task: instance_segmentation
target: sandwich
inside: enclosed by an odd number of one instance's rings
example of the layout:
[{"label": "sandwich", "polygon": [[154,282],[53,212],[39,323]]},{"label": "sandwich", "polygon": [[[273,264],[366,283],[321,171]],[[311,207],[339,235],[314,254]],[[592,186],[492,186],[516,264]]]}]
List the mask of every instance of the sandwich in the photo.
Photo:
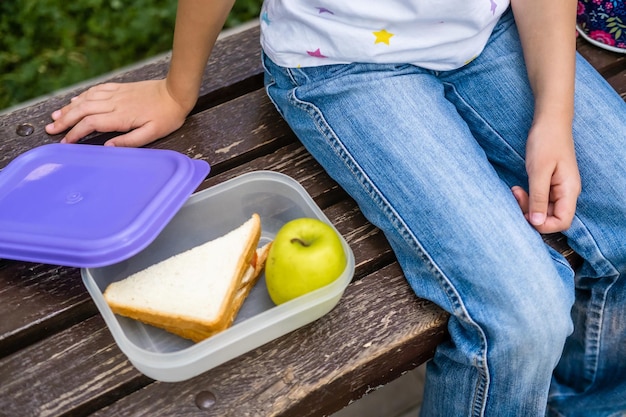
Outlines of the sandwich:
[{"label": "sandwich", "polygon": [[261,223],[258,214],[253,214],[250,219],[235,229],[222,236],[161,261],[122,280],[110,284],[104,292],[104,298],[114,313],[135,319],[150,325],[158,327],[185,338],[198,342],[230,327],[245,299],[257,281],[264,266],[271,242],[258,248],[261,231]]}]

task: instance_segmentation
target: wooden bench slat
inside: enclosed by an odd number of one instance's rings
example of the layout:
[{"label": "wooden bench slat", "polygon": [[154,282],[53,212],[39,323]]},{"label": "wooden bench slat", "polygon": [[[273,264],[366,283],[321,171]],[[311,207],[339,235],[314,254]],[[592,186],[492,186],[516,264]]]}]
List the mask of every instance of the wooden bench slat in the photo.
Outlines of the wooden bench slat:
[{"label": "wooden bench slat", "polygon": [[10,353],[21,347],[68,326],[96,313],[95,308],[81,281],[80,270],[49,265],[0,260],[0,317],[0,357]]},{"label": "wooden bench slat", "polygon": [[133,367],[116,345],[101,316],[96,315],[14,354],[0,360],[0,402],[1,408],[0,415],[32,417],[56,416],[71,412],[77,415],[108,405],[107,396],[115,398],[136,390],[152,382]]},{"label": "wooden bench slat", "polygon": [[[356,395],[361,396],[371,383],[371,375],[382,375],[376,384],[388,382],[428,358],[416,356],[408,347],[404,337],[412,338],[418,352],[423,352],[423,343],[431,343],[432,350],[445,334],[445,314],[433,305],[420,304],[407,286],[397,266],[388,267],[394,274],[379,271],[373,276],[364,278],[366,285],[359,281],[351,285],[338,306],[340,310],[307,326],[298,332],[306,334],[290,334],[253,352],[242,356],[204,375],[188,382],[178,383],[175,391],[186,387],[179,384],[197,384],[198,378],[209,381],[237,377],[228,383],[243,386],[248,396],[263,395],[270,405],[281,397],[270,398],[258,381],[252,385],[238,380],[238,375],[249,370],[249,365],[241,362],[251,355],[256,358],[260,349],[271,351],[263,354],[275,369],[283,364],[282,352],[286,346],[299,346],[304,339],[319,351],[317,344],[308,333],[321,333],[323,342],[331,349],[341,343],[350,343],[346,348],[354,348],[354,343],[363,343],[363,349],[374,344],[381,350],[383,345],[396,343],[399,347],[397,353],[404,365],[399,367],[396,357],[382,371],[367,361],[376,361],[376,350],[367,350],[364,358],[350,351],[328,364],[328,368],[317,370],[318,381],[310,379],[309,384],[316,384],[321,392],[328,383],[326,375],[337,371],[336,366],[351,367],[351,375],[345,375],[343,368],[338,375],[343,375],[338,384],[348,385],[349,389],[341,388],[346,396],[332,411],[340,408]],[[17,415],[54,415],[81,410],[91,410],[103,405],[104,399],[96,399],[104,394],[112,400],[146,385],[150,382],[131,366],[115,344],[100,316],[95,316],[67,330],[0,361],[0,376],[3,381],[12,381],[0,387],[0,404],[4,412]],[[395,323],[388,322],[389,317],[381,318],[390,306],[393,310],[392,319],[403,322],[409,329],[394,329]],[[367,301],[372,293],[380,294],[375,305]],[[154,394],[149,387],[137,395],[150,397]],[[353,341],[348,337],[354,330],[363,340]],[[108,410],[109,415],[120,415],[116,411]],[[347,308],[353,317],[344,317]],[[359,377],[364,381],[363,386],[358,386]],[[168,392],[173,384],[165,384]],[[237,404],[237,396],[229,400]],[[331,329],[319,331],[318,326]],[[349,328],[344,328],[346,322],[351,324]],[[308,366],[314,366],[315,357]],[[400,334],[403,340],[396,340]],[[42,393],[41,386],[47,387]],[[216,415],[224,415],[218,410]],[[301,371],[309,374],[311,370]]]},{"label": "wooden bench slat", "polygon": [[[191,116],[182,128],[155,143],[151,147],[176,150],[193,158],[207,160],[212,166],[211,176],[237,166],[258,156],[267,154],[286,144],[297,142],[295,136],[278,114],[263,90],[259,89],[232,100],[226,103]],[[233,114],[237,115],[236,123],[232,123]]]},{"label": "wooden bench slat", "polygon": [[[407,285],[396,263],[350,285],[336,308],[321,319],[190,380],[174,384],[156,382],[122,399],[94,414],[94,416],[129,415],[142,413],[146,415],[224,416],[316,416],[335,411],[346,405],[356,395],[360,396],[370,388],[373,380],[381,384],[394,379],[426,358],[414,353],[431,350],[447,336],[443,330],[448,316],[433,305],[416,298]],[[196,404],[196,396],[204,391],[211,391],[218,399],[209,410],[200,410]],[[387,358],[379,362],[379,355]]]}]

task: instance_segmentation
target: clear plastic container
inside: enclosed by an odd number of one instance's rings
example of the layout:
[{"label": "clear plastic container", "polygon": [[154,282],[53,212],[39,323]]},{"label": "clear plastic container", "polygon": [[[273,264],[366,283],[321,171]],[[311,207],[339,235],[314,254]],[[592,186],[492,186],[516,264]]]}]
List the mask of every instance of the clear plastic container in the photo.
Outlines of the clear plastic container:
[{"label": "clear plastic container", "polygon": [[331,284],[278,306],[274,305],[267,292],[263,274],[244,303],[234,323],[230,328],[199,343],[194,343],[165,331],[112,313],[102,295],[108,285],[150,265],[222,235],[238,226],[255,213],[260,214],[262,226],[261,245],[273,239],[280,227],[288,221],[299,217],[313,217],[331,223],[298,182],[283,174],[267,171],[259,171],[243,175],[192,195],[171,221],[148,247],[133,257],[121,262],[103,267],[81,269],[83,281],[107,324],[116,342],[134,366],[148,377],[165,382],[181,381],[195,376],[317,319],[330,311],[338,302],[354,273],[354,256],[346,241],[342,241],[348,262],[343,274]]}]

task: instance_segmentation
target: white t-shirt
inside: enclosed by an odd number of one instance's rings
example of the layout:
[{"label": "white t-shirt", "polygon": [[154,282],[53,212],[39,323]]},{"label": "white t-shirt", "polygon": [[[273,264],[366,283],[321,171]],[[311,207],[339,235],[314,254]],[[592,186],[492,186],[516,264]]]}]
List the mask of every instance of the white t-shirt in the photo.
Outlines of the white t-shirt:
[{"label": "white t-shirt", "polygon": [[435,70],[451,70],[462,66],[474,59],[483,49],[497,21],[509,6],[509,0],[390,0],[386,1],[366,0],[265,0],[261,14],[261,43],[266,54],[277,64],[287,67],[302,67],[357,62],[392,63],[408,63]]}]

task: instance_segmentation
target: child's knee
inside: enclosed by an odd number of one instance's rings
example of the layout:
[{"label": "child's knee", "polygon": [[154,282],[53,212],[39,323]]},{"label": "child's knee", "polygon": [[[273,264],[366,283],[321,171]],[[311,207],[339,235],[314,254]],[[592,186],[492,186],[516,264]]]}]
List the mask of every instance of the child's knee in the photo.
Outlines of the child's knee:
[{"label": "child's knee", "polygon": [[551,304],[545,304],[540,308],[534,309],[530,306],[523,310],[515,310],[515,306],[511,305],[511,312],[508,325],[500,327],[498,335],[494,337],[503,347],[499,354],[512,365],[516,362],[518,367],[547,367],[554,368],[557,364],[562,352],[567,338],[573,331],[573,323],[571,317],[569,304],[555,298]]}]

